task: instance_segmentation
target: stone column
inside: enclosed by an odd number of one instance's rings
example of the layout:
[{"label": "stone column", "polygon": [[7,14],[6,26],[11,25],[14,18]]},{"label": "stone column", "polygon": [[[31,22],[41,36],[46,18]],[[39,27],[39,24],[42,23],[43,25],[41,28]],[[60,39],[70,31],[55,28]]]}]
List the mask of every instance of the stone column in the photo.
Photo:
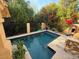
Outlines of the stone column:
[{"label": "stone column", "polygon": [[45,23],[41,23],[41,28],[42,30],[46,29],[46,24]]},{"label": "stone column", "polygon": [[30,33],[30,23],[27,23],[27,33]]}]

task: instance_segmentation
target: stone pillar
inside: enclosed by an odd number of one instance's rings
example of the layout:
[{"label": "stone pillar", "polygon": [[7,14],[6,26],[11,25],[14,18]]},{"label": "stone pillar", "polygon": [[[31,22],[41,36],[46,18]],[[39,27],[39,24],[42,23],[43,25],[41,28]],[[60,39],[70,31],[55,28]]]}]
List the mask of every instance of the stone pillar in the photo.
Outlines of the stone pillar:
[{"label": "stone pillar", "polygon": [[46,24],[45,23],[41,23],[41,28],[42,30],[46,29]]},{"label": "stone pillar", "polygon": [[30,23],[27,23],[27,33],[30,33]]}]

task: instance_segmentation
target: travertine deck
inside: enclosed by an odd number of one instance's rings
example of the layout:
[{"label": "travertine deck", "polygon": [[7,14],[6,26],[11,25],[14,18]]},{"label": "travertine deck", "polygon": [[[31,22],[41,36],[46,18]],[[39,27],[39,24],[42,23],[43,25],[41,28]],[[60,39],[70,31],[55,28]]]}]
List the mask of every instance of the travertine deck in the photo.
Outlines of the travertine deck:
[{"label": "travertine deck", "polygon": [[32,57],[31,57],[29,52],[26,46],[24,44],[24,47],[26,51],[25,55],[25,59],[32,59]]},{"label": "travertine deck", "polygon": [[48,44],[48,46],[52,49],[56,51],[55,55],[50,59],[79,59],[77,55],[73,55],[70,53],[64,51],[65,42],[66,38],[65,36],[61,36],[59,37],[55,40]]}]

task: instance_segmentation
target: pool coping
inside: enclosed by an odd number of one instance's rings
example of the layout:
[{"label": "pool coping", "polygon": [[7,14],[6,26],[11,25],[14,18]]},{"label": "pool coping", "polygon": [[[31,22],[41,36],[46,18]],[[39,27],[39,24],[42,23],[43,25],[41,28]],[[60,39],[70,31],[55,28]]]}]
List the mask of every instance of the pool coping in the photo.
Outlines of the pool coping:
[{"label": "pool coping", "polygon": [[49,30],[38,30],[40,31],[33,32],[22,34],[9,37],[5,38],[10,40],[13,39],[23,37],[29,35],[35,34],[47,31],[53,33],[57,34],[58,35],[63,35],[61,34],[60,33]]},{"label": "pool coping", "polygon": [[25,59],[32,59],[32,58],[26,46],[24,44],[23,46],[25,50]]},{"label": "pool coping", "polygon": [[13,39],[23,37],[29,35],[40,33],[45,31],[47,30],[39,30],[39,31],[27,33],[22,34],[13,36],[7,37],[7,39]]}]

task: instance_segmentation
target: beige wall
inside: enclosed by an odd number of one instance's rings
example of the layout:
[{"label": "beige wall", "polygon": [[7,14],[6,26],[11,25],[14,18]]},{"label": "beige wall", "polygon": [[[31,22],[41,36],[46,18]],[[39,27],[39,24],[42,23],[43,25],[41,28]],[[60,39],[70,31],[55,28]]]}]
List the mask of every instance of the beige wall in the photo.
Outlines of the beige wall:
[{"label": "beige wall", "polygon": [[3,26],[3,25],[0,21],[0,59],[12,59],[12,49],[11,42],[8,40],[6,38]]},{"label": "beige wall", "polygon": [[11,42],[8,40],[6,38],[3,25],[4,20],[3,17],[7,17],[11,15],[8,14],[8,10],[6,5],[3,0],[0,0],[0,59],[12,59],[12,49]]}]

